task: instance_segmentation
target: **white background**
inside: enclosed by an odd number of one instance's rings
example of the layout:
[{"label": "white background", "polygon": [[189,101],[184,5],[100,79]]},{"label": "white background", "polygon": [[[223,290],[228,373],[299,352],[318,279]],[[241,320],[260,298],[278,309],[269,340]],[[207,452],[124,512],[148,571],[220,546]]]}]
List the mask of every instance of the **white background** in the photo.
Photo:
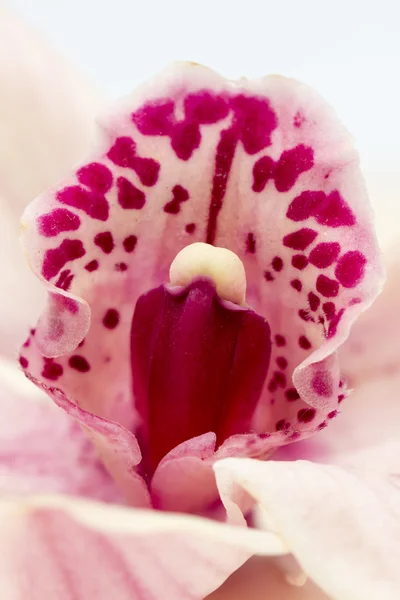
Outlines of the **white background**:
[{"label": "white background", "polygon": [[[387,214],[400,203],[400,185],[398,181],[400,156],[400,2],[392,0],[211,0],[8,0],[7,5],[16,9],[39,28],[85,73],[108,94],[115,97],[127,93],[140,82],[175,60],[189,60],[202,63],[232,78],[242,76],[255,77],[273,72],[298,78],[312,85],[333,104],[344,122],[356,138],[375,207],[384,206]],[[391,218],[384,226],[400,232],[400,225]],[[378,227],[383,228],[383,216],[378,214]]]}]

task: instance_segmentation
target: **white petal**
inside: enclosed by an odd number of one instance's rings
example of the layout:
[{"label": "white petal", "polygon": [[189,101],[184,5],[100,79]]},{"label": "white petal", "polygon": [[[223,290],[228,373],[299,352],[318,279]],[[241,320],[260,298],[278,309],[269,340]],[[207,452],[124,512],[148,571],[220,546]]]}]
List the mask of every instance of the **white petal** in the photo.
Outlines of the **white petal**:
[{"label": "white petal", "polygon": [[218,481],[226,495],[230,483],[233,489],[239,485],[254,499],[267,515],[269,523],[285,541],[307,575],[334,600],[397,600],[400,596],[400,575],[398,564],[400,553],[400,443],[376,450],[372,468],[362,455],[358,464],[348,469],[311,463],[306,461],[288,462],[262,462],[246,459],[227,459],[218,463],[215,468]]},{"label": "white petal", "polygon": [[276,536],[245,528],[241,529],[195,517],[129,509],[63,497],[34,497],[23,503],[3,500],[0,506],[0,597],[9,600],[43,599],[60,600],[111,600],[199,600],[216,588],[253,553],[282,554],[283,547]]}]

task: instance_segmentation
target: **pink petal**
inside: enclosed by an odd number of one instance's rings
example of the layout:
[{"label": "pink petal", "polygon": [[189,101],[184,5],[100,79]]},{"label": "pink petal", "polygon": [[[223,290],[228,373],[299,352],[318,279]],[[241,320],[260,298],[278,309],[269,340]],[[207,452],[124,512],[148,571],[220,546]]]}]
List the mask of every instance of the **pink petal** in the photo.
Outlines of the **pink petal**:
[{"label": "pink petal", "polygon": [[307,575],[334,600],[349,598],[356,600],[397,599],[400,592],[400,576],[398,568],[398,558],[400,550],[400,495],[398,482],[400,471],[400,447],[398,443],[376,449],[373,460],[366,463],[363,456],[348,469],[330,465],[321,465],[305,461],[285,462],[270,461],[266,463],[247,459],[226,459],[215,466],[218,483],[222,486],[229,506],[229,486],[240,486],[251,496],[264,512],[270,530],[276,531],[285,541]]},{"label": "pink petal", "polygon": [[380,445],[388,441],[397,439],[399,434],[400,408],[398,397],[400,386],[399,358],[400,354],[400,335],[398,313],[398,289],[400,281],[400,268],[397,245],[387,257],[388,265],[388,279],[383,291],[371,309],[362,315],[353,328],[349,337],[339,351],[344,375],[352,392],[339,408],[329,415],[330,425],[311,439],[280,449],[274,457],[278,460],[290,460],[304,458],[320,462],[346,462],[352,454]]},{"label": "pink petal", "polygon": [[[0,353],[10,355],[15,353],[23,340],[28,326],[35,320],[44,300],[43,291],[27,267],[18,239],[20,215],[28,202],[44,189],[55,182],[63,173],[84,156],[95,135],[95,125],[93,117],[102,105],[98,93],[39,37],[37,33],[2,9],[0,13],[0,83],[2,91],[0,101],[0,209],[2,217],[0,225],[1,255],[0,269],[2,274],[0,298]],[[26,301],[26,292],[29,285],[29,302]]]},{"label": "pink petal", "polygon": [[387,273],[387,281],[382,293],[372,308],[364,314],[356,324],[349,337],[341,350],[341,357],[345,374],[349,383],[349,387],[355,387],[369,380],[394,376],[399,372],[400,334],[400,328],[398,314],[400,282],[400,255],[398,243],[386,253]]},{"label": "pink petal", "polygon": [[[49,372],[57,387],[80,408],[133,429],[137,416],[133,413],[129,361],[129,329],[136,300],[141,293],[167,280],[168,267],[180,248],[201,239],[234,250],[244,262],[247,271],[249,304],[268,319],[274,332],[273,365],[252,428],[259,433],[270,432],[269,438],[228,439],[221,448],[222,456],[237,453],[265,457],[275,447],[308,435],[325,426],[327,417],[343,394],[335,349],[344,341],[355,318],[376,296],[383,276],[364,187],[352,141],[326,103],[304,85],[277,76],[235,84],[200,66],[180,64],[146,85],[120,105],[118,112],[104,120],[103,127],[107,138],[97,155],[76,171],[74,176],[33,203],[24,215],[24,241],[34,269],[53,293],[50,313],[42,317],[38,330],[22,356],[28,361],[27,371],[40,383],[49,378],[44,356],[56,358]],[[55,313],[53,298],[62,295]],[[70,352],[78,339],[84,344]]]},{"label": "pink petal", "polygon": [[202,519],[151,511],[140,511],[62,497],[42,496],[19,502],[14,500],[0,502],[0,544],[2,559],[0,563],[0,596],[12,600],[39,599],[66,600],[95,598],[99,600],[114,598],[120,600],[199,600],[215,589],[253,554],[280,555],[285,550],[276,536],[254,530],[234,528]]},{"label": "pink petal", "polygon": [[391,441],[395,441],[399,439],[400,405],[399,401],[400,377],[399,373],[394,373],[380,379],[366,379],[365,383],[360,383],[340,408],[331,415],[332,419],[328,427],[311,438],[280,449],[273,457],[277,460],[289,460],[306,459],[318,462],[325,462],[341,464],[347,464],[355,454],[370,452],[377,447]]},{"label": "pink petal", "polygon": [[0,397],[1,409],[0,458],[0,490],[2,494],[62,493],[85,496],[106,501],[121,501],[120,495],[113,481],[100,462],[92,445],[76,423],[51,403],[47,397],[28,382],[14,364],[3,360],[0,364]]},{"label": "pink petal", "polygon": [[207,597],[207,600],[265,600],[269,598],[276,600],[329,600],[327,596],[321,591],[309,580],[304,586],[296,587],[290,584],[285,578],[282,572],[271,558],[253,557],[232,575],[228,579],[220,588]]}]

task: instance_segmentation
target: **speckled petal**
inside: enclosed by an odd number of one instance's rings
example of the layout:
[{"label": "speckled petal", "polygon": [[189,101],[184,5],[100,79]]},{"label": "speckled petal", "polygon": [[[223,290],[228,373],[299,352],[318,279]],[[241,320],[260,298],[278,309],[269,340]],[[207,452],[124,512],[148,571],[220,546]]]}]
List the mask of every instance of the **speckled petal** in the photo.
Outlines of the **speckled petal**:
[{"label": "speckled petal", "polygon": [[[294,81],[274,76],[254,81],[229,82],[205,68],[191,64],[178,64],[122,102],[114,114],[102,120],[106,139],[96,155],[67,180],[31,204],[24,216],[24,241],[34,270],[53,292],[88,304],[92,319],[69,316],[58,333],[56,348],[42,343],[44,337],[39,330],[23,356],[30,363],[25,370],[43,383],[48,375],[45,356],[54,358],[50,373],[65,394],[84,409],[135,428],[129,365],[129,329],[137,296],[167,280],[169,265],[183,246],[200,240],[233,250],[245,264],[248,286],[247,302],[271,324],[273,344],[270,373],[252,426],[256,434],[228,439],[219,450],[220,455],[265,456],[275,447],[308,435],[326,426],[326,419],[344,395],[336,353],[357,315],[374,300],[382,280],[382,271],[365,190],[352,140],[328,105],[308,87]],[[71,340],[81,338],[82,344],[71,352]]]},{"label": "speckled petal", "polygon": [[113,502],[122,502],[123,499],[115,483],[105,469],[94,448],[78,424],[52,403],[46,395],[29,383],[15,364],[5,360],[0,360],[0,411],[1,415],[0,452],[0,494],[3,496],[11,494],[24,496],[37,493],[61,493]]},{"label": "speckled petal", "polygon": [[396,600],[400,593],[400,578],[398,566],[400,547],[400,494],[399,490],[400,450],[398,442],[381,446],[368,456],[362,455],[348,468],[313,463],[305,461],[287,462],[268,461],[264,462],[246,459],[228,459],[217,464],[215,468],[218,483],[222,485],[228,509],[232,503],[238,509],[237,503],[229,497],[229,486],[237,495],[236,486],[244,489],[262,509],[261,516],[269,525],[269,529],[282,536],[305,572],[333,600],[374,600],[381,598]]},{"label": "speckled petal", "polygon": [[19,502],[14,498],[0,502],[0,596],[9,600],[43,600],[87,600],[93,598],[100,600],[160,600],[200,600],[221,585],[225,579],[253,554],[280,555],[285,551],[277,536],[255,530],[235,528],[203,519],[151,511],[141,511],[64,497],[32,497]]},{"label": "speckled petal", "polygon": [[[20,216],[25,207],[37,194],[53,184],[78,161],[83,159],[95,137],[96,131],[94,117],[103,105],[101,95],[43,40],[39,34],[3,8],[0,11],[0,83],[2,92],[0,99],[0,210],[2,217],[0,224],[0,266],[1,274],[0,299],[1,312],[0,321],[0,351],[3,355],[14,356],[23,340],[28,326],[37,318],[38,311],[42,309],[44,298],[43,291],[27,267],[21,246],[18,242]],[[29,302],[26,301],[26,289],[29,284]],[[10,302],[10,289],[14,293]]]}]

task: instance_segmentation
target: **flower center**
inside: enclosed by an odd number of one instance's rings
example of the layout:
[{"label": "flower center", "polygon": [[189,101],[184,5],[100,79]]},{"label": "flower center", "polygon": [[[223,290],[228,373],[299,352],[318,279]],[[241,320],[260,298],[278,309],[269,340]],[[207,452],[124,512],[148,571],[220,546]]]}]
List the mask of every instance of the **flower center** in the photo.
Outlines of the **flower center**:
[{"label": "flower center", "polygon": [[226,250],[200,244],[193,244],[182,251],[171,266],[171,285],[162,285],[141,296],[137,302],[132,322],[131,339],[131,363],[136,407],[141,419],[140,439],[146,471],[151,475],[162,458],[179,444],[204,433],[216,432],[218,446],[231,435],[251,432],[253,415],[268,371],[271,347],[269,326],[265,319],[243,305],[246,284],[243,265],[236,255]]}]

